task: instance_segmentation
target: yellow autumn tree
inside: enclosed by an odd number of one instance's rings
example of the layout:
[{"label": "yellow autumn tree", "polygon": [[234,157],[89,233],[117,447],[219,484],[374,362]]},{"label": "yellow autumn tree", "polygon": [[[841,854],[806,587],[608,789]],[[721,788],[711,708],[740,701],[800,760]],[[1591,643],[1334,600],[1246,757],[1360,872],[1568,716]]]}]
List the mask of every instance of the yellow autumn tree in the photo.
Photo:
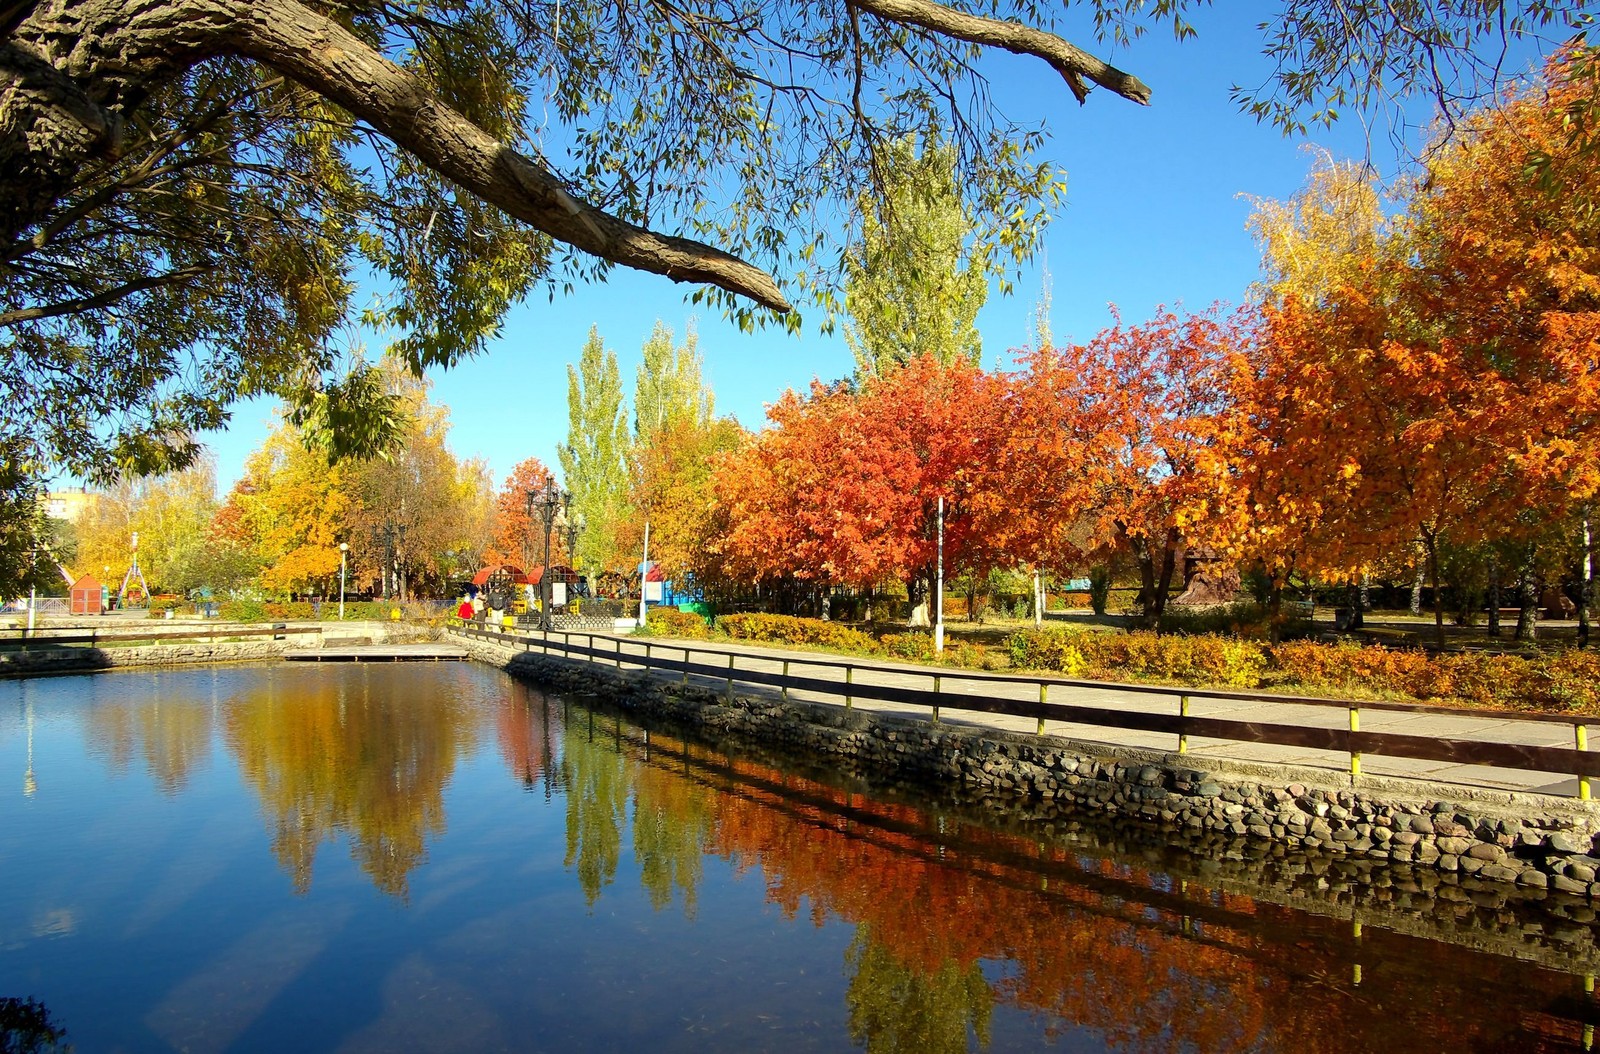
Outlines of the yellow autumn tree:
[{"label": "yellow autumn tree", "polygon": [[326,589],[336,579],[340,565],[340,543],[346,536],[345,520],[352,503],[345,484],[346,464],[329,465],[324,454],[307,449],[292,426],[282,423],[245,462],[251,493],[239,497],[246,523],[266,564],[261,574],[261,585],[270,591],[303,592],[316,588]]}]

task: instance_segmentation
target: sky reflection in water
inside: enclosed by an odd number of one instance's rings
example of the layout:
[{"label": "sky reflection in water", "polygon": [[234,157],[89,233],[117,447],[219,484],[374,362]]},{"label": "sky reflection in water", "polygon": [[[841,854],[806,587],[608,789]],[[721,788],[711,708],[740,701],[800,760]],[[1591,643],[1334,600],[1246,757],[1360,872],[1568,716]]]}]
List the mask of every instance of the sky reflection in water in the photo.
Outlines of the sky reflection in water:
[{"label": "sky reflection in water", "polygon": [[78,1050],[865,1050],[1290,1051],[1581,1049],[1581,981],[1536,965],[1372,930],[1358,943],[1345,922],[1183,884],[1147,863],[1100,857],[1007,834],[898,797],[873,797],[562,702],[476,665],[254,666],[0,683],[0,997],[38,998]]}]

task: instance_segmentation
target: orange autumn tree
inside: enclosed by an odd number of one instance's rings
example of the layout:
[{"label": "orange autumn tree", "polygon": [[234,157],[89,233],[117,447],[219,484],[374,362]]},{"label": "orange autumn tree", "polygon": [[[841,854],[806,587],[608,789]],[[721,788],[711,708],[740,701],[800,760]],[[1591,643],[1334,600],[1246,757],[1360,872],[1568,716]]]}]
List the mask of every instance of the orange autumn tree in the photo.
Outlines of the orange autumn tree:
[{"label": "orange autumn tree", "polygon": [[[483,558],[485,566],[509,563],[529,571],[543,565],[545,536],[543,521],[538,516],[528,514],[527,499],[530,493],[543,490],[555,479],[549,469],[537,458],[528,458],[516,465],[496,496],[490,528],[490,541]],[[560,558],[559,532],[552,532],[551,545],[552,561]]]},{"label": "orange autumn tree", "polygon": [[[1256,566],[1268,583],[1269,631],[1274,644],[1282,629],[1282,597],[1292,575],[1318,569],[1327,577],[1342,578],[1340,561],[1361,565],[1354,544],[1366,539],[1351,519],[1354,466],[1340,435],[1344,426],[1331,406],[1343,386],[1326,362],[1301,354],[1283,310],[1268,308],[1260,337],[1229,357],[1227,378],[1229,402],[1218,418],[1218,440],[1201,454],[1209,475],[1218,484],[1216,499],[1219,510],[1203,540],[1246,565]],[[1290,303],[1289,314],[1301,309],[1298,300]]]},{"label": "orange autumn tree", "polygon": [[[1386,214],[1385,194],[1369,168],[1318,155],[1304,188],[1285,203],[1258,199],[1248,225],[1262,250],[1261,314],[1254,338],[1232,353],[1228,368],[1229,399],[1219,423],[1219,442],[1207,450],[1224,514],[1215,520],[1207,542],[1258,568],[1269,584],[1270,628],[1275,641],[1281,628],[1281,599],[1291,575],[1316,571],[1325,579],[1349,578],[1385,554],[1372,548],[1367,518],[1353,514],[1357,462],[1351,458],[1345,402],[1352,387],[1368,381],[1351,343],[1315,333],[1312,320],[1335,313],[1348,299],[1369,303],[1385,282],[1393,286],[1394,253],[1403,249]],[[1369,398],[1379,393],[1369,387],[1362,391]],[[1370,321],[1384,312],[1366,311]]]},{"label": "orange autumn tree", "polygon": [[[1138,570],[1144,618],[1154,625],[1162,615],[1181,547],[1189,534],[1202,534],[1219,514],[1217,468],[1205,452],[1218,441],[1218,417],[1227,400],[1226,369],[1229,353],[1251,339],[1247,314],[1226,315],[1216,306],[1204,313],[1182,316],[1162,308],[1143,325],[1108,327],[1087,344],[1039,349],[1024,355],[1014,413],[1008,415],[1010,454],[997,481],[1007,507],[1023,512],[1031,525],[1017,530],[1039,558],[1064,549],[1127,553]],[[1072,527],[1077,526],[1082,540],[1072,541]]]},{"label": "orange autumn tree", "polygon": [[1315,248],[1343,258],[1327,288],[1294,287],[1269,307],[1269,332],[1238,396],[1250,409],[1237,485],[1255,556],[1281,564],[1291,548],[1326,577],[1345,577],[1390,554],[1418,544],[1433,580],[1436,633],[1444,638],[1439,555],[1442,545],[1533,538],[1567,510],[1591,501],[1596,489],[1597,334],[1596,217],[1582,202],[1596,200],[1596,171],[1568,136],[1563,115],[1594,85],[1574,84],[1564,63],[1555,63],[1543,87],[1528,90],[1472,117],[1431,160],[1427,178],[1407,188],[1407,212],[1389,228],[1355,240],[1342,236]]},{"label": "orange autumn tree", "polygon": [[726,525],[708,497],[716,464],[724,457],[741,448],[746,438],[744,430],[734,418],[701,419],[684,417],[665,422],[629,451],[630,503],[635,514],[618,527],[618,546],[625,552],[642,553],[645,517],[650,523],[649,558],[662,569],[669,581],[684,583],[690,574],[702,588],[727,581],[718,543]]},{"label": "orange autumn tree", "polygon": [[1566,51],[1549,61],[1543,79],[1472,116],[1453,145],[1435,153],[1412,208],[1417,261],[1412,294],[1418,311],[1438,317],[1448,339],[1461,349],[1483,421],[1481,432],[1501,466],[1494,497],[1495,521],[1528,543],[1557,523],[1586,519],[1600,485],[1600,215],[1600,177],[1587,120],[1600,93],[1600,68],[1592,51]]},{"label": "orange autumn tree", "polygon": [[928,601],[936,568],[937,498],[945,498],[945,566],[987,570],[999,557],[983,528],[994,507],[985,487],[996,442],[1002,383],[967,363],[942,366],[924,355],[883,377],[868,378],[859,392],[815,384],[807,400],[789,392],[768,411],[773,426],[728,460],[716,475],[716,493],[729,525],[722,547],[732,573],[746,579],[784,576],[867,587],[893,578],[906,582],[913,625],[928,625]]}]

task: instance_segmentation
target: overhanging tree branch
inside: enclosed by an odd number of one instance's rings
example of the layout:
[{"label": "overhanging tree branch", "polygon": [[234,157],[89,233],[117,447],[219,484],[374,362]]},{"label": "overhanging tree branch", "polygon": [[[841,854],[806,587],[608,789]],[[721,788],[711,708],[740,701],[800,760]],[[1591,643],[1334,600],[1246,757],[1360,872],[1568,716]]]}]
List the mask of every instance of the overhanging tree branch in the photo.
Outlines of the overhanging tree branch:
[{"label": "overhanging tree branch", "polygon": [[439,100],[437,93],[336,23],[291,0],[268,0],[242,8],[235,31],[238,50],[321,94],[369,124],[444,177],[556,239],[611,262],[687,282],[712,284],[784,313],[791,307],[770,274],[729,253],[690,239],[652,232],[574,198],[551,171],[504,145]]},{"label": "overhanging tree branch", "polygon": [[199,266],[190,266],[158,275],[149,276],[90,296],[48,305],[37,306],[0,313],[0,328],[33,321],[107,307],[135,293],[150,289],[178,284],[206,274],[210,268]]},{"label": "overhanging tree branch", "polygon": [[847,0],[850,6],[890,21],[919,27],[940,35],[1042,59],[1061,74],[1080,104],[1086,101],[1089,89],[1086,80],[1141,105],[1150,104],[1151,90],[1142,81],[1085,52],[1059,36],[1022,24],[972,15],[929,0]]}]

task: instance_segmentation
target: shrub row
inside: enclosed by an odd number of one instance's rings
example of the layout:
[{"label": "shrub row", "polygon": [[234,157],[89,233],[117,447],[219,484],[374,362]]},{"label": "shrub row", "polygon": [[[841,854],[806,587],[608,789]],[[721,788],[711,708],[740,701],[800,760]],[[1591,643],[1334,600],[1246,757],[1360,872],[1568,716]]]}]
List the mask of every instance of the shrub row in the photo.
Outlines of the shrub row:
[{"label": "shrub row", "polygon": [[832,621],[760,613],[727,614],[716,620],[716,628],[732,639],[791,645],[806,645],[866,654],[876,653],[877,643],[870,635]]},{"label": "shrub row", "polygon": [[[219,617],[226,620],[250,623],[257,622],[325,620],[337,619],[339,608],[337,602],[322,601],[320,615],[311,602],[301,601],[287,602],[244,600],[226,600],[217,605]],[[388,620],[397,605],[410,617],[425,617],[421,609],[407,610],[407,606],[381,601],[346,601],[344,617],[348,620]]]},{"label": "shrub row", "polygon": [[815,647],[846,654],[925,662],[942,662],[947,665],[991,669],[1000,664],[982,645],[961,642],[948,645],[942,658],[936,658],[931,633],[914,631],[877,637],[836,622],[761,613],[720,615],[710,626],[700,616],[659,607],[648,612],[645,634],[695,639],[719,638],[802,647]]},{"label": "shrub row", "polygon": [[1294,641],[1273,646],[1257,641],[1215,636],[1158,636],[1149,632],[1107,633],[1060,629],[1018,632],[1007,639],[1012,662],[1016,667],[1057,671],[1070,677],[1159,680],[1242,689],[1268,689],[1321,694],[1359,693],[1498,708],[1600,713],[1600,653],[1572,650],[1535,658],[1467,652],[1434,656],[1419,650],[1392,649],[1377,645]]}]

